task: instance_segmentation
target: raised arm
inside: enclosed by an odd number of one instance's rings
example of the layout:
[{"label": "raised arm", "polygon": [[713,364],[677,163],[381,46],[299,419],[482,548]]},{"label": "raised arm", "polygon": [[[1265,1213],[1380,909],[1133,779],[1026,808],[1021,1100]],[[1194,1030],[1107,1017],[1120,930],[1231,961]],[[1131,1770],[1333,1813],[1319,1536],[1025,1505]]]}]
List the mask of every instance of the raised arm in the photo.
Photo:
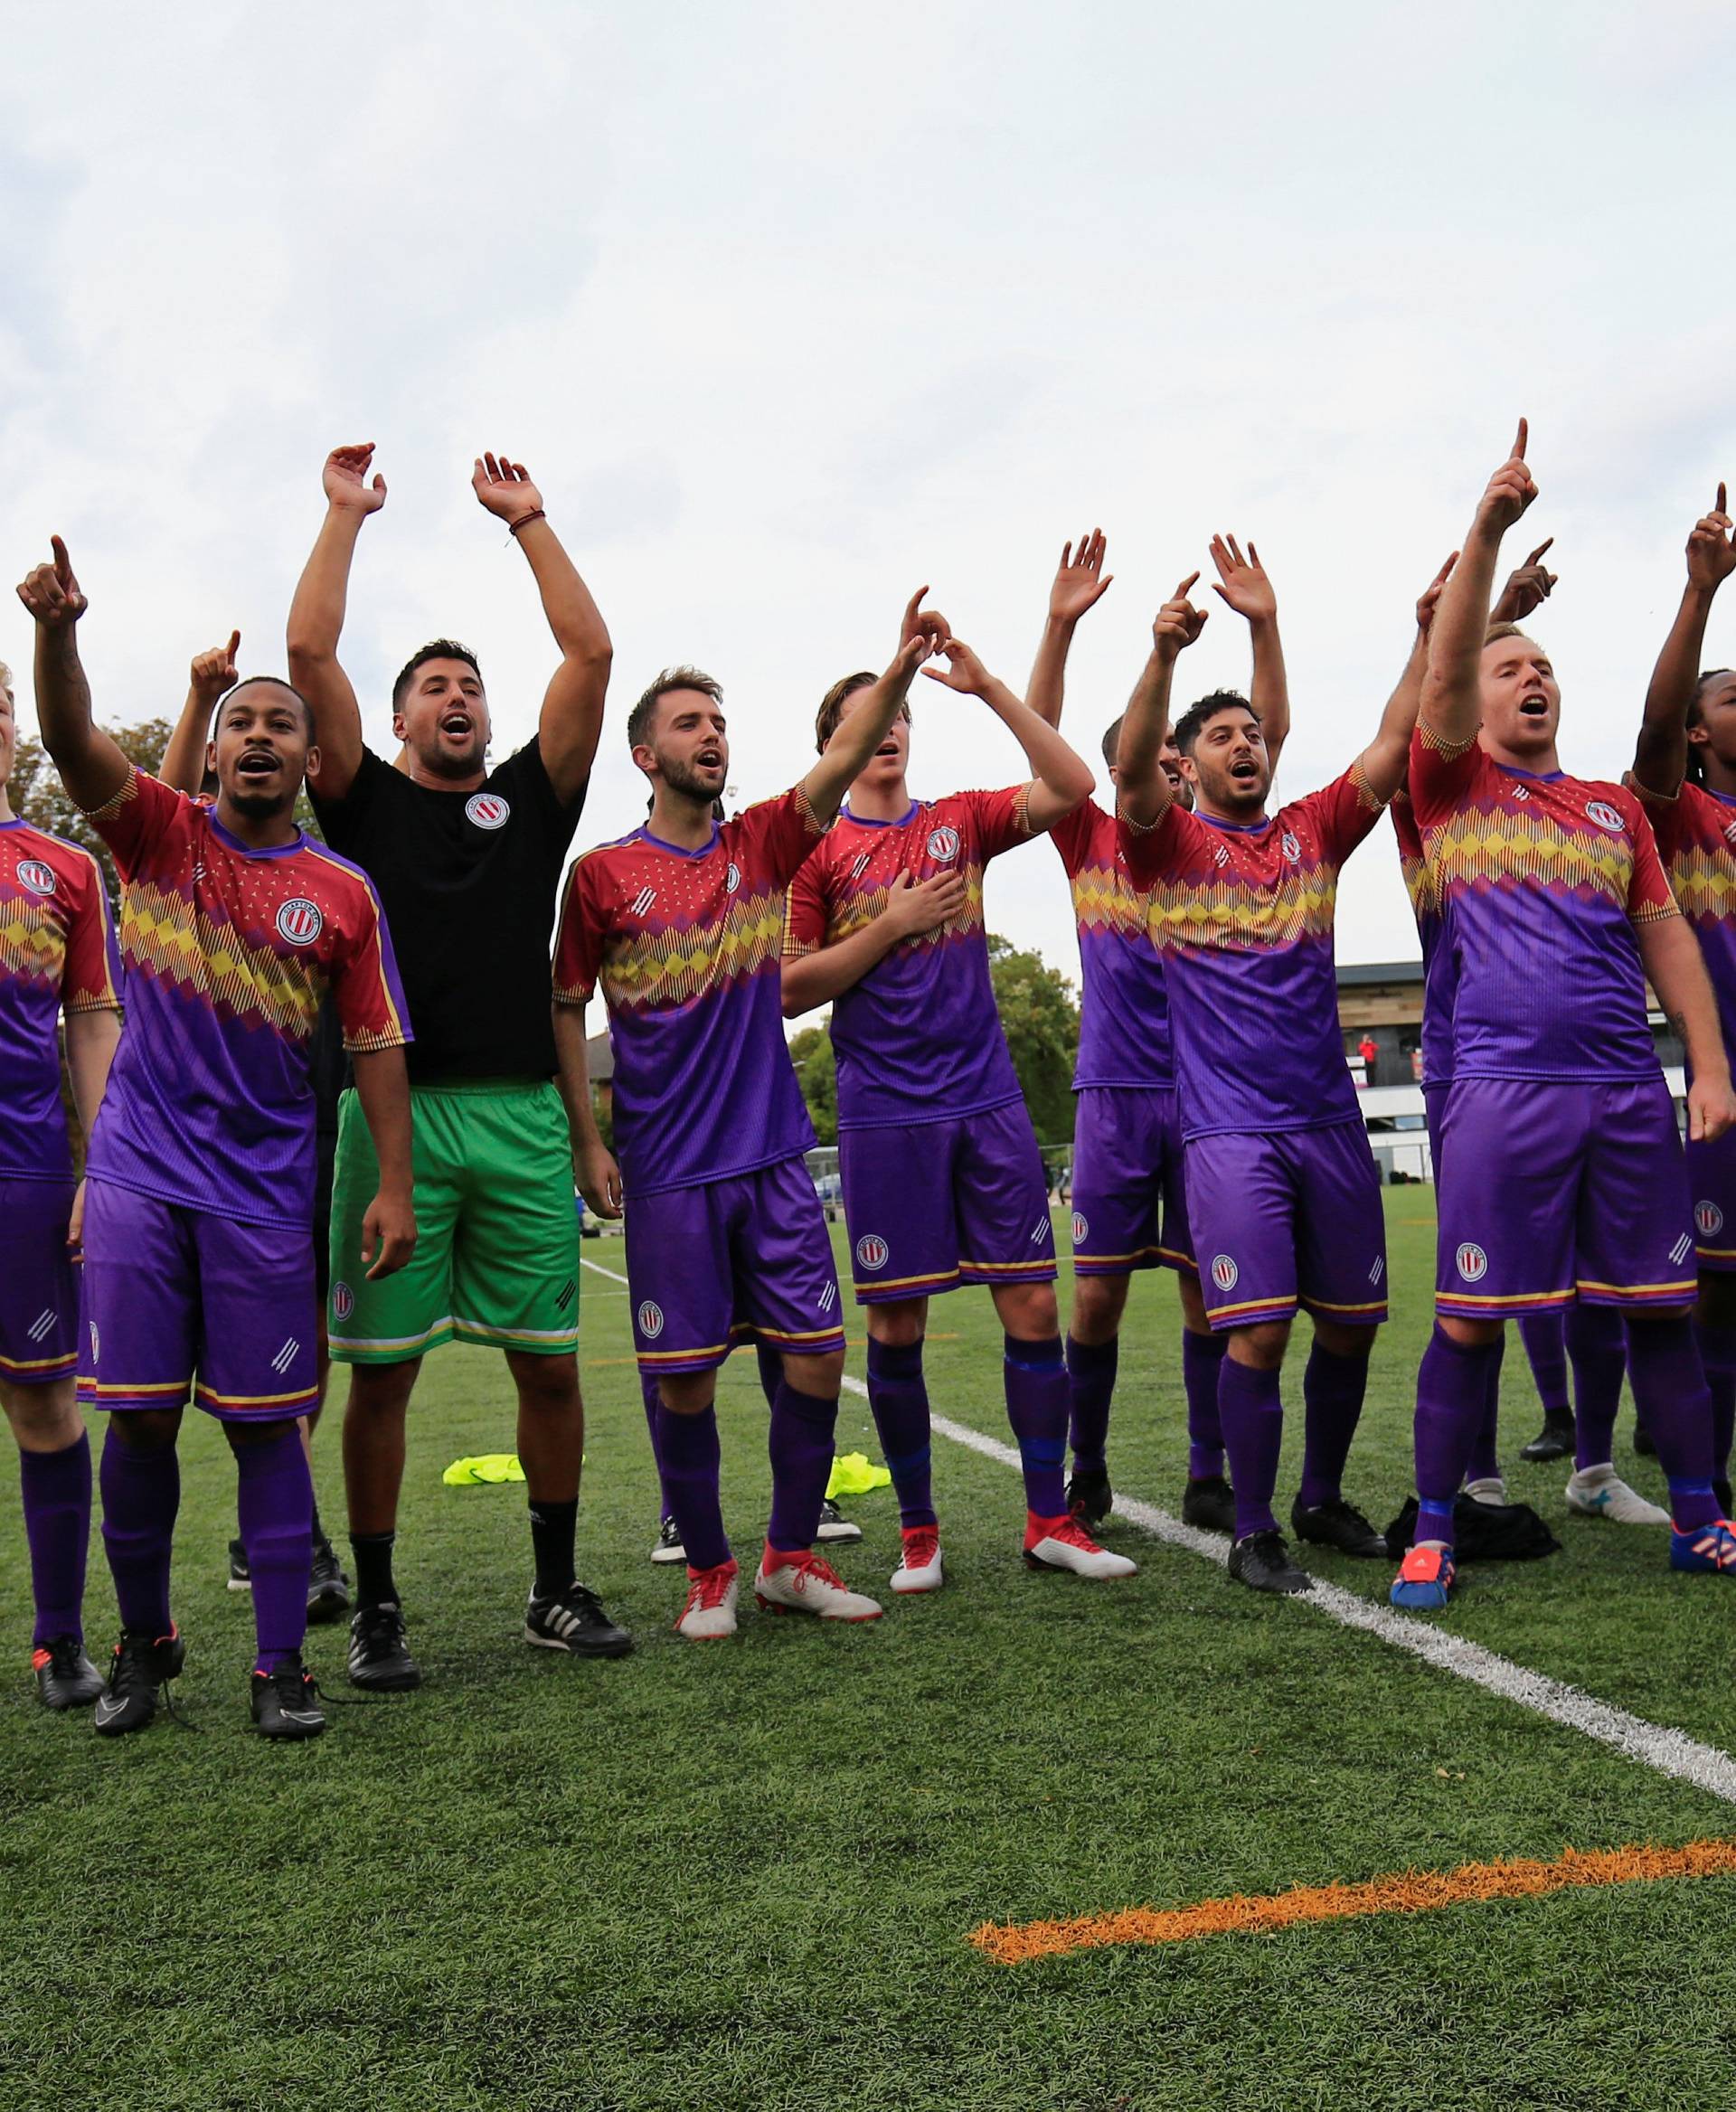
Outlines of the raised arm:
[{"label": "raised arm", "polygon": [[838,811],[849,787],[878,748],[906,702],[916,669],[935,648],[927,634],[908,635],[883,674],[854,701],[802,785],[811,809],[822,825],[830,822]]},{"label": "raised arm", "polygon": [[1197,570],[1181,583],[1153,622],[1153,648],[1129,701],[1119,738],[1117,784],[1118,813],[1137,828],[1150,827],[1172,802],[1171,787],[1158,762],[1169,724],[1169,701],[1175,659],[1202,632],[1210,612],[1195,608],[1188,598],[1200,575]]},{"label": "raised arm", "polygon": [[210,723],[216,702],[237,680],[236,658],[241,646],[241,633],[234,631],[227,646],[215,647],[195,656],[191,665],[188,693],[164,753],[158,775],[166,785],[191,797],[198,794],[203,783]]},{"label": "raised arm", "polygon": [[1547,570],[1542,561],[1552,545],[1552,535],[1530,553],[1524,564],[1510,574],[1500,596],[1490,611],[1489,623],[1522,623],[1551,594],[1559,576]]},{"label": "raised arm", "polygon": [[1286,667],[1278,623],[1276,596],[1251,542],[1245,559],[1234,537],[1216,535],[1209,547],[1219,578],[1212,589],[1250,624],[1252,652],[1250,702],[1260,724],[1273,773],[1290,728],[1290,710]]},{"label": "raised arm", "polygon": [[1106,557],[1106,540],[1100,529],[1080,537],[1076,557],[1072,542],[1065,544],[1051,591],[1045,627],[1029,681],[1025,702],[1052,727],[1059,726],[1062,706],[1065,666],[1077,621],[1101,598],[1113,578],[1101,570]]},{"label": "raised arm", "polygon": [[1705,630],[1716,590],[1736,566],[1736,540],[1727,511],[1726,486],[1719,484],[1714,509],[1697,523],[1686,544],[1687,580],[1678,611],[1654,670],[1646,699],[1633,772],[1643,789],[1670,798],[1677,793],[1687,769],[1687,713],[1698,683]]},{"label": "raised arm", "polygon": [[18,589],[18,595],[35,623],[34,685],[42,739],[76,806],[87,813],[101,808],[127,785],[132,766],[112,737],[93,722],[90,686],[77,648],[76,626],[89,604],[74,575],[63,540],[52,536],[52,561],[35,567]]},{"label": "raised arm", "polygon": [[622,1183],[618,1164],[604,1142],[597,1123],[588,1069],[586,1014],[584,1006],[555,1003],[552,1008],[558,1068],[556,1080],[568,1116],[575,1180],[588,1205],[598,1217],[613,1220],[622,1217]]},{"label": "raised arm", "polygon": [[1698,942],[1685,917],[1668,915],[1636,924],[1634,929],[1645,972],[1675,1032],[1684,1044],[1693,1081],[1687,1097],[1690,1136],[1696,1141],[1711,1141],[1722,1135],[1736,1118],[1736,1101],[1714,995]]},{"label": "raised arm", "polygon": [[576,797],[590,776],[599,740],[612,660],[609,634],[586,585],[547,519],[540,492],[524,466],[491,453],[476,458],[472,484],[480,504],[505,523],[524,553],[536,582],[544,614],[563,658],[546,689],[539,721],[540,754],[558,798],[565,805]]},{"label": "raised arm", "polygon": [[1430,628],[1428,665],[1421,687],[1420,715],[1446,747],[1463,750],[1475,739],[1481,721],[1480,663],[1488,624],[1490,599],[1502,539],[1536,497],[1536,487],[1526,465],[1527,423],[1521,418],[1512,455],[1493,476],[1478,504],[1459,558],[1442,590]]},{"label": "raised arm", "polygon": [[322,479],[327,503],[326,515],[295,592],[288,615],[287,646],[290,682],[307,701],[314,716],[320,766],[313,780],[323,796],[335,799],[344,797],[360,766],[363,751],[362,716],[353,687],[336,655],[346,611],[347,590],[356,541],[365,520],[386,502],[386,485],[382,475],[368,478],[373,450],[373,442],[335,448],[326,459]]},{"label": "raised arm", "polygon": [[986,670],[976,655],[960,639],[949,636],[940,651],[948,663],[945,672],[928,665],[923,673],[958,693],[979,697],[1017,739],[1034,774],[1026,809],[1032,834],[1045,833],[1080,805],[1094,790],[1094,773],[1064,740],[1052,722],[1041,716]]}]

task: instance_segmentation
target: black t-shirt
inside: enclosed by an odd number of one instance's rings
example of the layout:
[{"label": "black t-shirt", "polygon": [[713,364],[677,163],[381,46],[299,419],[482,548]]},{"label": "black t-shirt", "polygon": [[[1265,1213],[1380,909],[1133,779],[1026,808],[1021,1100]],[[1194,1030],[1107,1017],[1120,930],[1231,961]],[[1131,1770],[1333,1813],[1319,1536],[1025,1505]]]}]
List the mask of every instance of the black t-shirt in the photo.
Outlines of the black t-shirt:
[{"label": "black t-shirt", "polygon": [[533,737],[469,793],[428,789],[366,749],[346,797],[334,801],[309,787],[316,815],[328,844],[370,874],[384,908],[415,1039],[406,1052],[411,1080],[552,1077],[557,1068],[551,1018],[551,943],[560,879],[584,802],[584,787],[569,806],[559,802]]}]

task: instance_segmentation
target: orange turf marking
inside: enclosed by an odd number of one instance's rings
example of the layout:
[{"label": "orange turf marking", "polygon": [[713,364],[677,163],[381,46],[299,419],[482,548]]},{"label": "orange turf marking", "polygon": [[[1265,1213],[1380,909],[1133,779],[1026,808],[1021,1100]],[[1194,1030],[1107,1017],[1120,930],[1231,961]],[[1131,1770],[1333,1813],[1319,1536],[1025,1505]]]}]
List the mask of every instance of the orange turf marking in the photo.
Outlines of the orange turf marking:
[{"label": "orange turf marking", "polygon": [[1155,1945],[1234,1933],[1268,1933],[1299,1924],[1385,1913],[1415,1913],[1472,1903],[1534,1897],[1563,1889],[1736,1874],[1736,1840],[1703,1840],[1675,1848],[1643,1845],[1596,1852],[1566,1851],[1555,1862],[1519,1859],[1467,1864],[1442,1872],[1411,1872],[1382,1875],[1363,1882],[1297,1887],[1271,1896],[1236,1895],[1173,1910],[1136,1908],[1055,1921],[981,1925],[967,1938],[995,1961],[1010,1965],[1092,1947],[1128,1944]]}]

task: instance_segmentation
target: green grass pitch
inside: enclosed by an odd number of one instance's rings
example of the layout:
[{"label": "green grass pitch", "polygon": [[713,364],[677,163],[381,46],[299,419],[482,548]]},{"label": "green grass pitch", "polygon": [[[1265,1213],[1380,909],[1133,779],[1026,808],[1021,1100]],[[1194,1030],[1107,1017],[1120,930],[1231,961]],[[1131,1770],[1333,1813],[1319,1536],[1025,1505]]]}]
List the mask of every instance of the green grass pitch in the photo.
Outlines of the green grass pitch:
[{"label": "green grass pitch", "polygon": [[[1731,1806],[1295,1604],[1259,1600],[1202,1560],[1112,1523],[1107,1535],[1142,1561],[1137,1580],[1101,1588],[1022,1569],[1017,1476],[937,1438],[935,1475],[950,1569],[946,1591],[841,1633],[745,1612],[735,1644],[701,1650],[670,1634],[680,1583],[647,1562],[656,1504],[620,1287],[587,1270],[582,1363],[591,1418],[580,1569],[641,1644],[619,1664],[553,1662],[517,1640],[528,1554],[522,1488],[444,1489],[439,1470],[457,1455],[511,1447],[505,1368],[488,1353],[450,1349],[431,1359],[414,1412],[399,1570],[429,1685],[414,1698],[342,1711],[314,1746],[271,1749],[245,1732],[248,1604],[222,1589],[233,1478],[217,1431],[189,1412],[175,1588],[190,1654],[180,1696],[197,1732],[165,1722],[113,1746],[35,1707],[26,1674],[27,1598],[16,1493],[0,1495],[0,1622],[14,1665],[0,1699],[0,2106],[428,2111],[458,2107],[798,2112],[1131,2112],[1142,2108],[1736,2105],[1736,1879],[1638,1886],[999,1966],[964,1940],[977,1923],[1164,1905],[1487,1858],[1736,1834]],[[1508,1477],[1566,1543],[1547,1563],[1469,1572],[1450,1627],[1654,1721],[1736,1749],[1730,1587],[1669,1575],[1656,1534],[1565,1517],[1562,1470],[1516,1464],[1538,1409],[1516,1338],[1505,1380]],[[1382,1523],[1409,1486],[1410,1394],[1429,1309],[1432,1192],[1388,1192],[1396,1321],[1384,1334],[1346,1491]],[[1135,1286],[1109,1454],[1117,1485],[1173,1509],[1184,1468],[1175,1293],[1161,1274]],[[936,1301],[928,1368],[938,1410],[1003,1436],[997,1333],[986,1293]],[[767,1498],[763,1411],[750,1356],[735,1359],[723,1382],[726,1518],[750,1570]],[[851,1580],[882,1589],[897,1553],[895,1511],[886,1491],[854,1505],[867,1537],[840,1560]],[[1385,1567],[1322,1559],[1318,1572],[1371,1597],[1385,1592]],[[327,1519],[342,1514],[335,1418],[316,1452]],[[97,1549],[88,1605],[94,1644],[107,1650],[113,1598]],[[844,1395],[839,1448],[874,1450],[865,1400]],[[1617,1463],[1647,1494],[1662,1488],[1623,1420]],[[1299,1339],[1280,1501],[1293,1494],[1299,1435]],[[343,1693],[341,1636],[312,1638],[314,1667]],[[620,1246],[584,1249],[618,1269]]]}]

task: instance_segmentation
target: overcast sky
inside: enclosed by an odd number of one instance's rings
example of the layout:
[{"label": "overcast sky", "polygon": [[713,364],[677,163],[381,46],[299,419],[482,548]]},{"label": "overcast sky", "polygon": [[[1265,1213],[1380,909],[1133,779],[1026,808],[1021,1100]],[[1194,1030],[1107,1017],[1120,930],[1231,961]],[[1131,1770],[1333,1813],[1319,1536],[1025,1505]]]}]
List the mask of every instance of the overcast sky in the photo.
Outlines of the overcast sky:
[{"label": "overcast sky", "polygon": [[[502,752],[530,732],[552,656],[524,562],[467,489],[472,456],[491,447],[528,463],[615,636],[615,692],[580,845],[624,832],[644,810],[621,731],[628,702],[664,662],[693,659],[724,681],[740,795],[779,790],[806,768],[814,704],[837,674],[889,657],[904,595],[926,580],[961,636],[1021,687],[1061,542],[1100,522],[1117,582],[1079,635],[1067,721],[1088,753],[1143,662],[1152,612],[1220,528],[1254,536],[1279,591],[1297,723],[1281,789],[1304,792],[1344,768],[1368,736],[1410,644],[1412,600],[1452,545],[1523,410],[1542,495],[1521,533],[1554,533],[1561,582],[1537,630],[1563,678],[1567,767],[1608,775],[1627,764],[1645,678],[1680,589],[1682,542],[1721,475],[1736,481],[1736,332],[1728,136],[1736,13],[1721,0],[1227,7],[971,5],[421,5],[83,9],[75,21],[13,15],[0,155],[0,530],[14,580],[62,532],[92,600],[83,642],[102,714],[134,719],[175,708],[191,653],[242,628],[244,670],[280,668],[288,594],[320,518],[319,464],[332,443],[373,438],[392,496],[363,534],[344,652],[382,746],[392,673],[427,635],[451,632],[480,653]],[[1017,779],[1021,759],[982,708],[920,682],[912,780],[919,794]],[[989,882],[990,923],[1066,966],[1076,961],[1060,863],[1041,844],[1003,860]],[[1415,941],[1384,829],[1349,867],[1340,901],[1341,960],[1413,956]],[[1178,697],[1246,677],[1246,629],[1221,606],[1178,674]],[[28,627],[9,598],[0,656],[28,667]],[[1713,620],[1716,657],[1736,661],[1735,600]]]}]

